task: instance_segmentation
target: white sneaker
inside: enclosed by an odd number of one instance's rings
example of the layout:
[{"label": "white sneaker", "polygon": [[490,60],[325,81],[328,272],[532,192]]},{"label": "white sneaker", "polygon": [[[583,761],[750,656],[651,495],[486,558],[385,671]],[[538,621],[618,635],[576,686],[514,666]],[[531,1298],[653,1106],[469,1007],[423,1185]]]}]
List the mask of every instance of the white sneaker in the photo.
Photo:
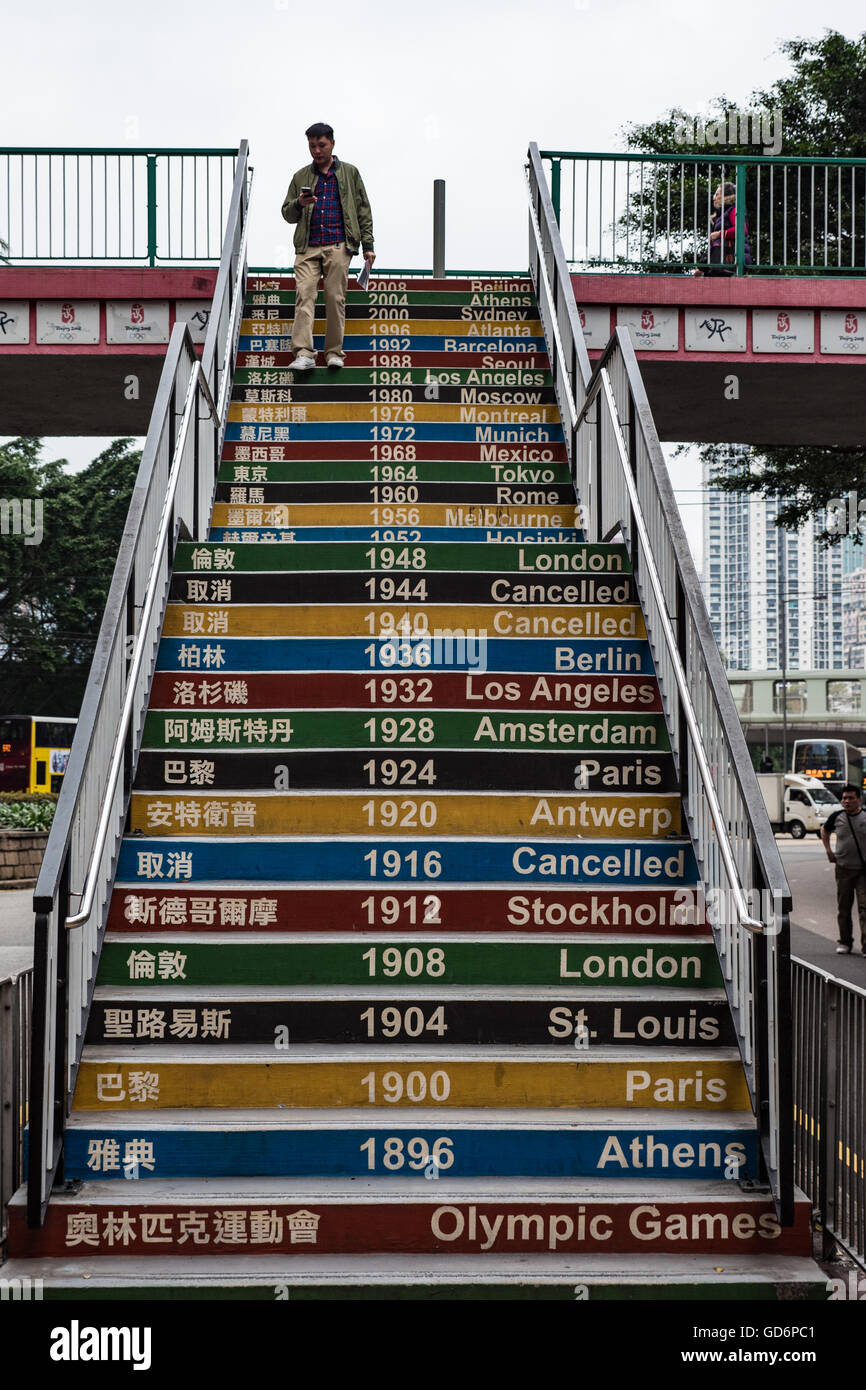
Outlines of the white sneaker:
[{"label": "white sneaker", "polygon": [[852,954],[852,945],[843,943],[840,943],[836,948],[836,954]]},{"label": "white sneaker", "polygon": [[310,370],[316,366],[316,359],[308,354],[304,353],[299,353],[295,357],[290,365],[293,370],[303,372]]},{"label": "white sneaker", "polygon": [[336,354],[330,354],[327,358],[326,364],[328,368],[343,368],[344,364],[344,359]]}]

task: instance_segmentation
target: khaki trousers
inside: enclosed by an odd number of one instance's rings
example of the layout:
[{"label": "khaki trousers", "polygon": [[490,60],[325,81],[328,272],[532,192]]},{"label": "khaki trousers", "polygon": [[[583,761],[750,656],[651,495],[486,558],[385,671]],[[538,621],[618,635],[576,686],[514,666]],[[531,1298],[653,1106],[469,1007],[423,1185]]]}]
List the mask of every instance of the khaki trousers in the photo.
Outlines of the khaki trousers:
[{"label": "khaki trousers", "polygon": [[296,297],[292,336],[292,348],[295,354],[302,352],[314,356],[313,328],[319,280],[324,280],[326,315],[325,355],[334,354],[343,359],[343,340],[345,328],[345,309],[348,272],[351,256],[344,242],[326,246],[315,246],[296,254],[294,269],[296,284]]}]

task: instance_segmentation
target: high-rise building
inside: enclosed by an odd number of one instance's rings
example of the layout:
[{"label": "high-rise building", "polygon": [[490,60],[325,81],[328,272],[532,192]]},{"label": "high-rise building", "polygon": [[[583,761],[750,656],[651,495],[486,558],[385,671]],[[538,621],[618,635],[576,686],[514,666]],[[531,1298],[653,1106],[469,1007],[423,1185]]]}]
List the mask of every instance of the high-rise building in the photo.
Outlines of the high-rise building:
[{"label": "high-rise building", "polygon": [[[824,528],[823,513],[809,520],[797,531],[780,530],[775,523],[781,504],[779,497],[722,492],[711,485],[708,465],[704,466],[705,503],[703,517],[703,587],[712,627],[729,670],[819,670],[863,665],[866,652],[866,573],[859,587],[853,586],[846,574],[863,564],[863,550],[848,539],[830,548],[820,545],[815,538]],[[848,629],[857,638],[846,644],[843,631],[843,610],[849,590],[853,604],[864,613],[862,628],[849,616]],[[861,652],[858,662],[848,660],[848,649]]]}]

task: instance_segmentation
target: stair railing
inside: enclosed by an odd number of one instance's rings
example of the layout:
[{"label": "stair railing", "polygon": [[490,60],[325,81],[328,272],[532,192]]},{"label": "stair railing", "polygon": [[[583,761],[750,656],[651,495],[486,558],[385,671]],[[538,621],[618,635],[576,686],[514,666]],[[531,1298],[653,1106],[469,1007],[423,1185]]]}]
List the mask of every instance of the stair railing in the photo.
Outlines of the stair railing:
[{"label": "stair railing", "polygon": [[685,811],[757,1124],[765,1172],[783,1225],[793,1216],[791,1034],[789,930],[790,892],[712,629],[629,334],[617,328],[593,371],[589,365],[573,289],[536,143],[529,147],[527,174],[530,214],[529,257],[584,528],[590,542],[621,538],[629,551],[659,684]]},{"label": "stair railing", "polygon": [[35,914],[33,1024],[28,1149],[28,1222],[42,1225],[53,1185],[62,1179],[63,1136],[73,1094],[141,741],[177,541],[206,537],[215,488],[246,279],[246,240],[251,179],[247,141],[240,143],[211,315],[201,360],[197,357],[187,323],[176,323],[169,343],[66,772],[34,896]]}]

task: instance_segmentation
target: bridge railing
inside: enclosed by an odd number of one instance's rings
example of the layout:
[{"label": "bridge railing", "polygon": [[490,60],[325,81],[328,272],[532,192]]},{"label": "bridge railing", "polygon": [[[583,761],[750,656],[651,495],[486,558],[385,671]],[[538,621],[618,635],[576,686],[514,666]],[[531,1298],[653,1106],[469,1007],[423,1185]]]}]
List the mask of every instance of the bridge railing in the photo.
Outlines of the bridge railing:
[{"label": "bridge railing", "polygon": [[[654,274],[716,269],[739,275],[746,273],[856,276],[866,274],[866,159],[735,155],[710,157],[682,154],[594,153],[547,150],[539,153],[547,173],[553,207],[569,264],[580,271],[616,271]],[[735,237],[728,239],[722,251],[712,255],[709,239],[715,211],[714,191],[726,182],[734,187]]]},{"label": "bridge railing", "polygon": [[199,362],[186,323],[177,323],[170,340],[67,767],[34,896],[35,913],[33,1023],[28,1164],[28,1221],[41,1225],[53,1183],[61,1170],[65,1124],[72,1098],[140,744],[177,541],[206,537],[216,480],[244,292],[250,173],[245,140],[237,151],[235,177],[207,338]]},{"label": "bridge railing", "polygon": [[217,262],[220,257],[238,155],[237,149],[137,148],[127,146],[112,148],[0,148],[0,264],[74,264],[155,265]]},{"label": "bridge railing", "polygon": [[21,1183],[24,1169],[24,1151],[23,1138],[26,1121],[30,1066],[30,1031],[33,975],[32,966],[0,978],[0,1264],[4,1257],[7,1237],[8,1201]]},{"label": "bridge railing", "polygon": [[793,958],[793,1043],[795,1138],[794,1151],[796,1180],[818,1210],[827,1256],[835,1243],[839,1244],[864,1266],[866,1262],[866,989],[840,979],[804,960]]},{"label": "bridge railing", "polygon": [[620,537],[629,550],[659,684],[686,815],[759,1132],[764,1165],[782,1222],[789,1223],[792,1215],[790,1031],[789,889],[711,627],[628,332],[617,330],[591,374],[567,267],[537,146],[531,144],[527,171],[530,207],[529,259],[547,342],[584,529],[590,542]]}]

